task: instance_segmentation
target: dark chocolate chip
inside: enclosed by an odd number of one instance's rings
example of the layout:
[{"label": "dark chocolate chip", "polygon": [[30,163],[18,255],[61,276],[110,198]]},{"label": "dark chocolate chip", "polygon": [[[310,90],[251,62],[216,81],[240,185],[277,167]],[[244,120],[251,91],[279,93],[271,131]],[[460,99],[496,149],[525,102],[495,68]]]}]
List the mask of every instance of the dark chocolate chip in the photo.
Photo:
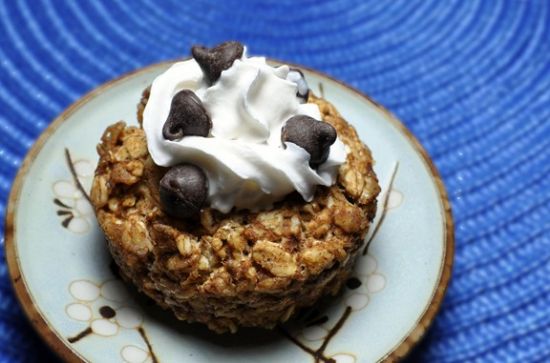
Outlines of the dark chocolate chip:
[{"label": "dark chocolate chip", "polygon": [[289,72],[286,78],[287,80],[292,82],[297,85],[297,97],[301,99],[305,103],[307,101],[309,94],[309,87],[301,70],[296,68],[290,68]]},{"label": "dark chocolate chip", "polygon": [[335,141],[337,136],[336,131],[333,126],[325,122],[316,120],[308,116],[302,115],[298,115],[292,117],[286,121],[281,134],[283,146],[285,142],[291,142],[305,149],[310,155],[310,166],[314,168],[325,162],[329,156],[330,147]]},{"label": "dark chocolate chip", "polygon": [[173,140],[180,139],[185,136],[200,136],[207,137],[212,126],[212,122],[200,99],[195,94],[193,91],[185,89],[179,92],[173,97],[169,114],[163,128],[163,137],[168,140]]},{"label": "dark chocolate chip", "polygon": [[194,58],[200,66],[203,71],[206,78],[211,84],[218,80],[222,71],[230,68],[235,60],[241,58],[245,49],[241,43],[234,41],[228,41],[209,49],[203,46],[196,45],[192,47],[191,51]]},{"label": "dark chocolate chip", "polygon": [[208,193],[208,181],[206,176],[200,168],[191,164],[180,164],[169,169],[160,182],[160,200],[164,211],[168,214],[178,218],[187,218],[197,214],[205,203]]}]

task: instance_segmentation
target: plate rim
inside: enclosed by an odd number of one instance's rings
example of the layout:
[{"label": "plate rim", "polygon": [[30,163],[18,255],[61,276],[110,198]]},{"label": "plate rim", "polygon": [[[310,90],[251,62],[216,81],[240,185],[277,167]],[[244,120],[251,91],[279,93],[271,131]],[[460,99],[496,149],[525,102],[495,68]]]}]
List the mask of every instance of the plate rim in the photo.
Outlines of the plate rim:
[{"label": "plate rim", "polygon": [[[21,191],[25,178],[35,158],[40,152],[47,141],[64,122],[75,112],[94,97],[121,82],[142,73],[190,58],[186,57],[157,62],[125,73],[96,87],[74,102],[60,113],[43,131],[27,153],[13,181],[6,209],[4,233],[5,240],[4,247],[10,280],[16,296],[24,312],[34,329],[53,351],[62,359],[69,362],[81,362],[86,360],[67,345],[65,341],[48,323],[35,304],[21,271],[17,249],[14,242],[15,234],[14,220]],[[383,113],[384,119],[391,123],[407,140],[424,163],[437,190],[444,221],[444,235],[442,263],[438,276],[436,286],[429,301],[414,325],[402,340],[395,345],[379,362],[393,362],[403,359],[421,339],[433,322],[440,308],[450,281],[454,256],[454,225],[451,207],[446,189],[438,171],[426,150],[412,133],[401,121],[382,105],[357,89],[331,76],[303,65],[282,61],[269,57],[267,61],[279,64],[283,64],[302,69],[333,82],[343,89],[357,95]]]}]

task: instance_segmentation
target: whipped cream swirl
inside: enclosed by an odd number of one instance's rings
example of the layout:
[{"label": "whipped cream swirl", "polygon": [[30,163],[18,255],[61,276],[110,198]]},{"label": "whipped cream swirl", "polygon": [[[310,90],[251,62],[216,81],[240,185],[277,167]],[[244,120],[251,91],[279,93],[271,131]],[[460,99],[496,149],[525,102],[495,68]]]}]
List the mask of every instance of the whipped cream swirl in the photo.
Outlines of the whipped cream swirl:
[{"label": "whipped cream swirl", "polygon": [[[159,166],[168,167],[182,163],[190,163],[202,168],[208,179],[208,194],[207,203],[213,208],[227,214],[233,207],[255,211],[267,208],[295,190],[307,201],[312,200],[317,185],[329,186],[334,184],[339,166],[346,160],[345,145],[338,139],[331,145],[328,160],[313,170],[309,165],[310,155],[302,148],[288,141],[284,148],[281,139],[281,129],[289,118],[296,115],[306,115],[320,120],[321,116],[317,105],[298,102],[296,83],[287,79],[289,66],[270,67],[263,57],[247,57],[243,55],[242,59],[237,59],[230,68],[222,72],[220,77],[211,87],[207,84],[200,67],[194,59],[176,63],[154,80],[143,116],[143,127],[146,134],[149,152],[154,162]],[[209,137],[185,136],[179,140],[170,141],[163,138],[162,129],[169,114],[173,96],[183,89],[191,89],[199,97],[212,119],[212,127]]]}]

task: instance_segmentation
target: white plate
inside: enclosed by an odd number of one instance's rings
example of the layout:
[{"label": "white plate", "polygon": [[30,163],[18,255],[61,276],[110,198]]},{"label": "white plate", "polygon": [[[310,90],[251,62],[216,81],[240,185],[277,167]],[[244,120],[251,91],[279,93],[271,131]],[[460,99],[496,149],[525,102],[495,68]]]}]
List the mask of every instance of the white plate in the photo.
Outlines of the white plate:
[{"label": "white plate", "polygon": [[410,133],[390,113],[360,93],[328,77],[302,67],[312,90],[334,104],[344,117],[355,126],[361,138],[371,149],[376,162],[375,169],[382,183],[390,184],[394,162],[399,164],[388,194],[387,211],[366,255],[359,258],[353,280],[340,298],[320,311],[311,313],[295,324],[270,332],[248,329],[235,335],[218,335],[208,332],[204,327],[177,322],[168,314],[146,303],[129,291],[110,269],[111,260],[91,209],[77,182],[88,191],[97,159],[95,148],[105,127],[121,119],[136,124],[136,105],[144,88],[171,63],[163,63],[147,67],[101,86],[70,107],[46,130],[27,156],[14,184],[9,202],[6,224],[6,251],[11,276],[18,296],[33,325],[52,348],[67,360],[147,362],[297,362],[308,361],[369,362],[398,359],[408,353],[432,321],[441,303],[450,275],[453,252],[453,229],[450,209],[442,183],[426,153]]}]

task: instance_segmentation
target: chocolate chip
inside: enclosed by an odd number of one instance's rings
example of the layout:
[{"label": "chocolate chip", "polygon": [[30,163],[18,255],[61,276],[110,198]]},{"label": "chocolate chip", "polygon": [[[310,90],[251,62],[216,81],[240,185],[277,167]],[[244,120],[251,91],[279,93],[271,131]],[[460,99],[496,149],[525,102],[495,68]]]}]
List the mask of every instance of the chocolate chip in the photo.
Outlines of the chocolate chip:
[{"label": "chocolate chip", "polygon": [[173,140],[180,139],[185,136],[200,136],[207,137],[212,126],[212,122],[200,99],[196,96],[194,92],[186,89],[177,93],[172,99],[170,111],[162,130],[164,139]]},{"label": "chocolate chip", "polygon": [[241,58],[245,49],[241,43],[234,41],[227,41],[213,48],[209,49],[203,46],[196,45],[192,47],[191,51],[194,58],[200,66],[204,73],[206,78],[210,83],[214,83],[220,76],[222,71],[230,68],[235,60]]},{"label": "chocolate chip", "polygon": [[167,214],[180,218],[188,218],[198,213],[205,202],[208,194],[208,181],[206,176],[200,168],[191,164],[180,164],[169,169],[160,182],[160,199],[162,207]]},{"label": "chocolate chip", "polygon": [[309,94],[309,87],[301,70],[296,68],[290,68],[289,72],[287,75],[286,79],[296,84],[297,86],[297,97],[301,99],[305,103],[307,101]]},{"label": "chocolate chip", "polygon": [[325,122],[316,120],[308,116],[302,115],[298,115],[292,117],[286,121],[281,134],[283,146],[285,142],[291,142],[303,148],[310,154],[310,165],[313,169],[327,160],[331,146],[335,141],[337,136],[336,131],[331,125]]}]

